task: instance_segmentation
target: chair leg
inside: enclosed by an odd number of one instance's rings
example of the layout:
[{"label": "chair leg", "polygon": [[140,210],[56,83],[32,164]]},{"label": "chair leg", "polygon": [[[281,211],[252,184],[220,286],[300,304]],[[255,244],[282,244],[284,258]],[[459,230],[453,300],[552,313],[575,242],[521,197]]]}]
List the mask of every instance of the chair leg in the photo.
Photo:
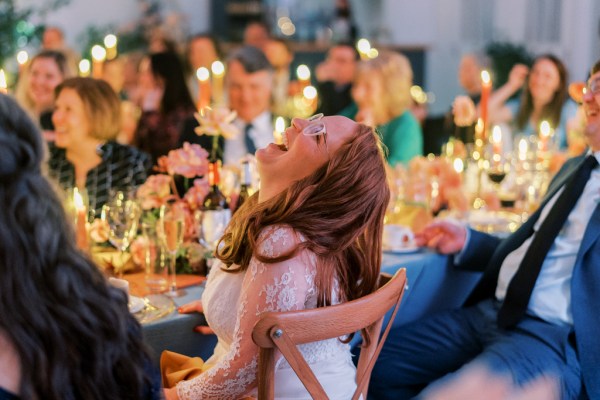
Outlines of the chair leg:
[{"label": "chair leg", "polygon": [[274,399],[274,348],[260,348],[259,353],[258,383],[258,399],[265,400],[269,400]]}]

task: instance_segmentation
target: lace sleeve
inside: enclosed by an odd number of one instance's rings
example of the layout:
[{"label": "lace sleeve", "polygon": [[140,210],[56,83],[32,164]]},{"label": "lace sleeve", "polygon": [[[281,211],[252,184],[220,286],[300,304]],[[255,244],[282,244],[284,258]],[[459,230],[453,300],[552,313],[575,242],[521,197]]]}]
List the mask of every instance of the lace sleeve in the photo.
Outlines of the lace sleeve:
[{"label": "lace sleeve", "polygon": [[[284,311],[304,309],[308,298],[314,295],[315,258],[313,254],[306,251],[300,251],[291,259],[280,263],[264,264],[253,258],[244,277],[232,343],[229,351],[214,367],[192,380],[181,382],[176,386],[180,399],[201,399],[205,398],[232,399],[241,397],[257,386],[258,348],[251,339],[252,330],[261,313],[267,311]],[[291,228],[281,227],[269,227],[262,232],[258,253],[268,256],[278,256],[295,247],[302,240]]]}]

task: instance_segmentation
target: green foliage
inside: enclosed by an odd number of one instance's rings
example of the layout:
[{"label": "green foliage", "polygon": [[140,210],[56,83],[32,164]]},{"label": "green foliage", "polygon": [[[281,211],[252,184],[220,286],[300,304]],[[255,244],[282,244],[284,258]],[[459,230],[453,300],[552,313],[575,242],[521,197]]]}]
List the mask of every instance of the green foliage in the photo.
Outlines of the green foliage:
[{"label": "green foliage", "polygon": [[525,64],[529,66],[531,65],[533,58],[529,51],[524,46],[508,42],[492,42],[486,46],[485,51],[489,58],[490,58],[493,69],[494,86],[497,88],[503,85],[508,79],[509,74],[513,66],[518,63]]},{"label": "green foliage", "polygon": [[0,0],[0,66],[4,65],[6,60],[14,55],[19,47],[25,46],[30,38],[35,34],[35,28],[26,22],[32,13],[32,9],[28,8],[21,10],[16,9],[14,0]]}]

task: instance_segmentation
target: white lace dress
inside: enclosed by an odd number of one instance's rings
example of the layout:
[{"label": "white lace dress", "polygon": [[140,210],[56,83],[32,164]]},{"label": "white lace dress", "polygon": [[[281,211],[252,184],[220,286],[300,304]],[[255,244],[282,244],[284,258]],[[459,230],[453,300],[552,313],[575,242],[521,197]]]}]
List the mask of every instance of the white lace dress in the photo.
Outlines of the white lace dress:
[{"label": "white lace dress", "polygon": [[[250,395],[256,396],[258,356],[258,348],[252,341],[251,332],[260,314],[266,311],[284,311],[316,308],[316,291],[314,280],[317,266],[315,254],[303,249],[291,259],[280,263],[265,264],[253,258],[246,272],[234,274],[220,270],[221,264],[214,265],[208,277],[207,286],[202,298],[206,319],[217,335],[218,341],[212,357],[206,361],[212,366],[207,372],[191,380],[177,383],[177,393],[181,399],[235,399]],[[337,338],[298,346],[300,350],[322,384],[330,399],[350,399],[355,389],[355,368],[352,362],[349,345],[341,343]],[[261,233],[259,253],[268,256],[279,256],[296,246],[302,239],[289,227],[276,226],[267,228]],[[309,395],[287,362],[279,355],[275,371],[275,398],[280,399],[310,399]]]}]

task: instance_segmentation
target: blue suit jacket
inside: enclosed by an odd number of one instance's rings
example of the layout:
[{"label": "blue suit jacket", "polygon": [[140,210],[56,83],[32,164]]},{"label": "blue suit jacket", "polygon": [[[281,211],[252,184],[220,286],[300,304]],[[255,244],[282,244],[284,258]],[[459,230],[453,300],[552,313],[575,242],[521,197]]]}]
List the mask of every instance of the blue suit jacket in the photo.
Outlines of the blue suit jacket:
[{"label": "blue suit jacket", "polygon": [[[600,204],[598,204],[588,224],[577,255],[571,283],[571,305],[574,322],[574,333],[585,385],[590,398],[600,398],[600,344],[597,340],[597,333],[600,329],[600,317],[598,313],[600,309]],[[515,232],[505,239],[501,240],[477,231],[471,231],[471,238],[458,266],[465,269],[478,270],[485,268],[481,279],[467,300],[465,305],[471,305],[483,299],[494,296],[501,264],[506,256],[521,245],[533,232],[533,226],[538,219],[542,208],[553,195],[558,191],[584,160],[584,155],[568,160],[551,182],[539,209]]]}]

